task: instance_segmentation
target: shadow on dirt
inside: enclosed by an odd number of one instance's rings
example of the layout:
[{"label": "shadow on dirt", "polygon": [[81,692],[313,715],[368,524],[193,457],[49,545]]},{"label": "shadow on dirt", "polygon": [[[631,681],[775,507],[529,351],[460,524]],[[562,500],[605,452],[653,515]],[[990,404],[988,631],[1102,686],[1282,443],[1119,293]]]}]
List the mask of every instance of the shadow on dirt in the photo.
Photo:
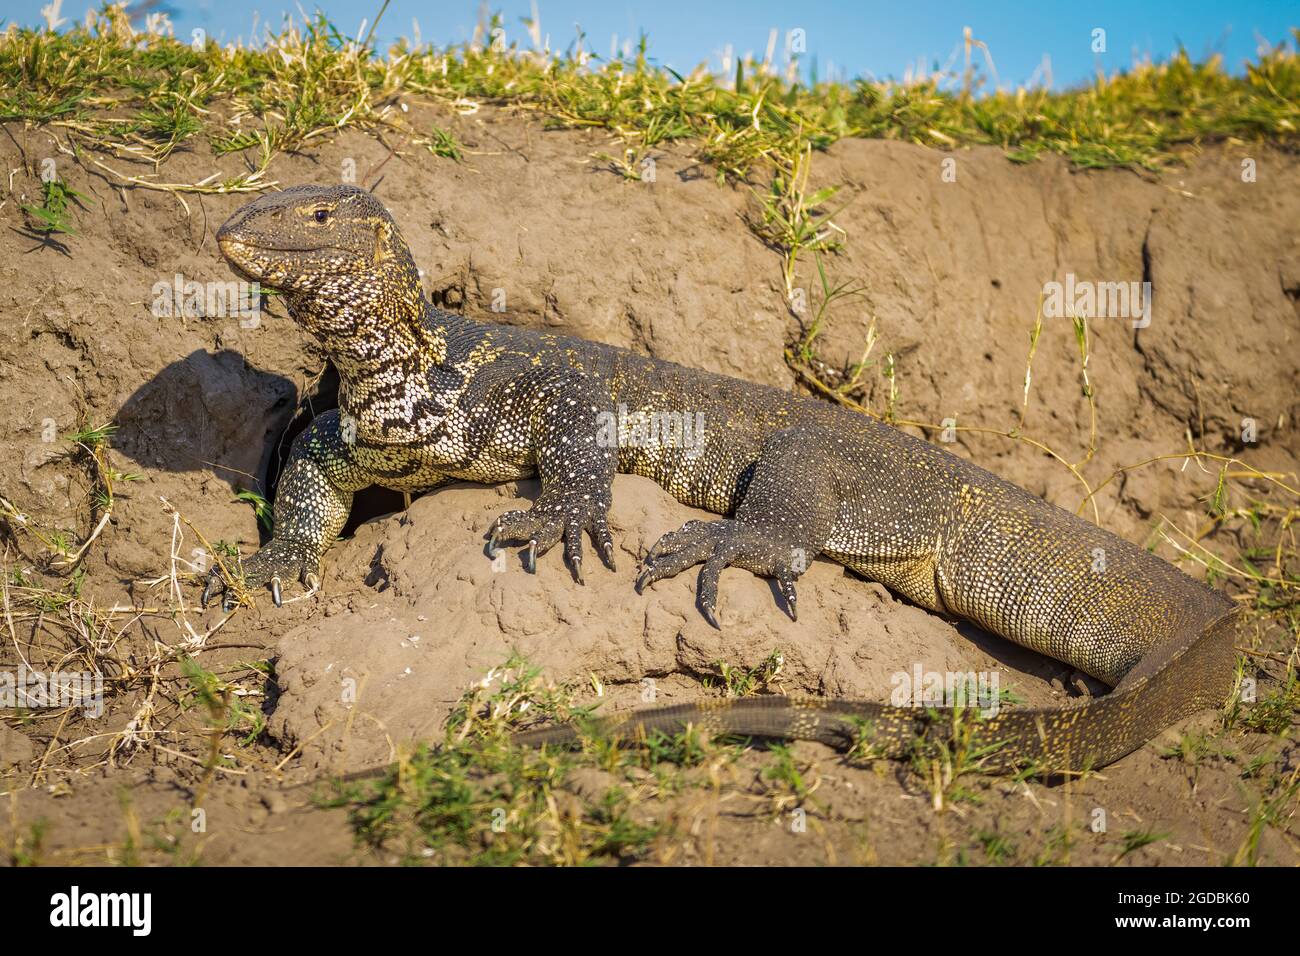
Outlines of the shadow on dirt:
[{"label": "shadow on dirt", "polygon": [[[271,501],[294,440],[315,416],[338,406],[338,375],[331,364],[302,397],[291,379],[252,366],[240,352],[198,350],[167,366],[132,395],[118,410],[114,448],[145,468],[179,472],[197,472],[209,467],[235,491],[249,488]],[[404,508],[402,494],[373,487],[357,494],[345,536],[366,520]]]},{"label": "shadow on dirt", "polygon": [[297,388],[288,378],[251,366],[241,353],[231,350],[216,351],[196,350],[184,358],[166,366],[128,398],[114,417],[119,427],[113,438],[114,448],[145,468],[177,472],[197,472],[209,467],[233,488],[246,488],[264,492],[269,466],[274,459],[279,439],[292,420],[297,402]]}]

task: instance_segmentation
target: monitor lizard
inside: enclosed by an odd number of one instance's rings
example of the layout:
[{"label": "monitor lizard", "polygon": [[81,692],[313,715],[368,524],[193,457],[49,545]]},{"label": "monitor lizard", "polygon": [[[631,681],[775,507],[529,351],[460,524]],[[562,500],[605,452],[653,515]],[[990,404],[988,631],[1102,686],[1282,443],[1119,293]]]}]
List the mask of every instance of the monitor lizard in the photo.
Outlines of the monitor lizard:
[{"label": "monitor lizard", "polygon": [[[927,441],[877,420],[815,398],[673,364],[617,347],[542,331],[484,323],[438,309],[426,300],[412,255],[387,209],[370,193],[352,186],[300,186],[257,199],[238,210],[216,233],[220,250],[238,275],[280,292],[294,321],[318,341],[340,373],[339,407],[316,417],[294,443],[274,501],[274,537],[242,565],[247,588],[269,587],[277,606],[287,583],[318,584],[322,554],[345,525],[354,492],[371,485],[418,493],[452,481],[501,482],[537,475],[542,490],[529,509],[506,511],[491,525],[489,553],[506,541],[522,544],[529,569],[558,543],[577,582],[584,580],[584,534],[611,570],[616,560],[607,518],[615,472],[648,476],[680,501],[723,517],[691,522],[661,537],[641,562],[637,591],[699,564],[698,609],[715,627],[719,574],[729,565],[774,579],[788,615],[797,617],[796,580],[816,556],[826,556],[935,613],[956,617],[1067,664],[1112,686],[1110,693],[1046,708],[1008,708],[970,726],[990,768],[1036,765],[1068,771],[1109,764],[1185,715],[1222,704],[1234,685],[1234,602],[1145,550]],[[597,721],[596,731],[622,736],[694,725],[710,732],[814,739],[885,756],[908,754],[917,741],[952,733],[952,714],[866,701],[768,696],[666,706]],[[697,442],[628,442],[620,427],[666,414],[702,415],[705,427]],[[515,738],[522,744],[571,744],[581,729],[564,725],[523,731]],[[234,589],[216,566],[204,585],[203,604],[219,593],[228,606]]]}]

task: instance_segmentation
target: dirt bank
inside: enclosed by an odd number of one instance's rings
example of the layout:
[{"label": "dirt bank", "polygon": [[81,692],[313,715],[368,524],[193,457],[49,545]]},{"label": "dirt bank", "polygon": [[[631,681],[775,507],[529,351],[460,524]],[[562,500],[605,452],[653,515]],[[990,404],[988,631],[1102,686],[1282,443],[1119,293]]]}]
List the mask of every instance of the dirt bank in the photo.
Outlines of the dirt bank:
[{"label": "dirt bank", "polygon": [[[559,682],[602,688],[612,707],[637,703],[650,677],[661,700],[717,693],[718,661],[752,669],[778,650],[783,661],[773,688],[886,700],[898,671],[996,671],[1020,700],[1036,705],[1089,690],[1063,667],[927,613],[822,561],[801,582],[799,623],[784,618],[768,583],[735,570],[723,574],[720,633],[698,617],[689,575],[634,594],[635,558],[692,514],[647,480],[619,477],[612,516],[620,571],[593,568],[581,589],[555,559],[527,575],[514,554],[496,570],[482,550],[488,521],[535,485],[445,488],[394,514],[392,498],[365,498],[358,530],[328,554],[322,594],[277,611],[264,599],[190,650],[205,669],[228,676],[248,705],[248,720],[221,738],[222,770],[205,772],[204,703],[169,664],[140,680],[154,650],[216,625],[219,612],[199,613],[188,565],[202,536],[252,552],[261,540],[255,515],[236,489],[270,491],[287,428],[331,402],[323,358],[276,305],[252,328],[228,316],[156,316],[156,283],[229,280],[211,235],[246,198],[119,189],[102,169],[59,152],[52,131],[9,124],[0,153],[16,175],[0,214],[0,399],[11,411],[0,421],[1,493],[37,525],[83,536],[95,525],[91,470],[57,436],[115,420],[107,461],[137,479],[118,481],[112,518],[88,552],[78,594],[95,608],[152,608],[142,616],[114,611],[92,636],[122,649],[104,717],[0,722],[0,789],[16,794],[2,845],[32,844],[31,824],[48,819],[43,852],[86,860],[136,826],[165,826],[203,788],[212,807],[206,838],[168,831],[170,844],[210,862],[355,859],[342,813],[307,808],[281,784],[385,761],[418,738],[434,737],[463,689],[518,652]],[[1296,482],[1300,380],[1300,162],[1291,154],[1257,150],[1258,182],[1242,183],[1239,148],[1215,147],[1159,178],[1120,171],[1077,172],[1055,157],[1017,166],[993,148],[944,153],[887,141],[844,140],[813,161],[816,179],[842,185],[844,249],[825,261],[831,276],[863,287],[831,310],[809,368],[834,386],[876,335],[854,399],[907,421],[956,424],[951,448],[1067,508],[1079,507],[1087,491],[1046,445],[1096,487],[1118,469],[1195,445]],[[754,198],[671,149],[658,153],[656,182],[627,183],[593,155],[610,148],[598,133],[551,131],[510,113],[430,114],[471,147],[461,164],[353,132],[272,166],[280,184],[336,182],[349,161],[395,214],[436,302],[478,318],[556,329],[779,387],[808,388],[782,356],[811,318],[786,306],[779,258],[744,226]],[[820,789],[814,840],[790,832],[762,783],[766,753],[745,753],[721,788],[643,807],[646,816],[682,822],[656,849],[659,859],[761,862],[995,860],[981,834],[1004,833],[1027,863],[1065,833],[1071,862],[1222,863],[1246,846],[1264,863],[1298,861],[1290,823],[1255,825],[1272,781],[1296,770],[1295,732],[1251,733],[1204,714],[1094,777],[1065,786],[978,779],[978,799],[937,813],[923,784],[902,767],[852,768],[813,744],[793,751]],[[1122,473],[1095,496],[1100,523],[1175,560],[1180,552],[1154,530],[1162,519],[1194,536],[1203,532],[1219,466],[1177,456]],[[1152,283],[1150,325],[1104,318],[1089,324],[1085,369],[1070,320],[1044,317],[1026,403],[1026,364],[1044,282],[1078,280]],[[86,199],[75,234],[46,244],[30,236],[20,204],[33,200],[43,157]],[[0,654],[0,666],[70,659],[75,634],[24,618]],[[1241,634],[1266,694],[1295,643],[1284,626],[1265,617]],[[239,157],[178,151],[159,172],[170,183],[238,172]],[[8,567],[41,581],[38,541],[9,520]],[[1223,523],[1204,542],[1227,559],[1259,544],[1248,523]],[[1268,482],[1234,474],[1223,508],[1248,509],[1271,494]],[[805,261],[798,282],[816,302],[816,269]],[[963,428],[1012,429],[1023,414],[1023,441]],[[1104,833],[1089,828],[1097,806],[1113,821]],[[125,785],[135,797],[130,811],[110,796]]]}]

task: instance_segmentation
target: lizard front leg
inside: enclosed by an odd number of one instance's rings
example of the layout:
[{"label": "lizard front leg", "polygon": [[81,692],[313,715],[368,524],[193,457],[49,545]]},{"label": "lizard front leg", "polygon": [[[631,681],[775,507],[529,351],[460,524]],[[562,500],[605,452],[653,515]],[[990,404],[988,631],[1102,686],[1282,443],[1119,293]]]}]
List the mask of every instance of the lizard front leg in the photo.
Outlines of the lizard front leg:
[{"label": "lizard front leg", "polygon": [[[352,446],[341,433],[337,409],[318,415],[294,442],[286,468],[281,478],[273,508],[274,527],[272,540],[242,564],[244,585],[251,589],[270,585],[274,604],[280,606],[282,584],[296,580],[309,588],[319,584],[320,558],[346,524],[354,492],[373,483],[354,460]],[[200,601],[205,607],[214,595],[222,595],[223,609],[230,610],[234,599],[218,566],[210,570]]]},{"label": "lizard front leg", "polygon": [[582,533],[587,530],[606,564],[614,569],[614,549],[607,521],[618,454],[617,439],[604,441],[599,419],[602,413],[613,416],[612,396],[599,382],[573,369],[542,369],[528,388],[512,388],[514,394],[531,394],[533,398],[517,426],[522,432],[542,485],[541,494],[528,510],[512,510],[500,515],[491,528],[489,551],[494,554],[500,541],[528,542],[528,570],[536,572],[536,559],[563,539],[565,556],[578,582],[582,584]]},{"label": "lizard front leg", "polygon": [[812,466],[809,459],[816,449],[827,447],[824,435],[814,435],[815,428],[793,427],[775,432],[764,441],[750,481],[732,518],[715,521],[689,521],[679,530],[664,535],[647,553],[636,586],[639,593],[647,585],[703,562],[697,590],[697,603],[709,623],[718,628],[716,608],[719,577],[723,569],[733,565],[776,580],[792,619],[798,619],[795,582],[830,539],[837,515],[838,499],[830,456]]}]

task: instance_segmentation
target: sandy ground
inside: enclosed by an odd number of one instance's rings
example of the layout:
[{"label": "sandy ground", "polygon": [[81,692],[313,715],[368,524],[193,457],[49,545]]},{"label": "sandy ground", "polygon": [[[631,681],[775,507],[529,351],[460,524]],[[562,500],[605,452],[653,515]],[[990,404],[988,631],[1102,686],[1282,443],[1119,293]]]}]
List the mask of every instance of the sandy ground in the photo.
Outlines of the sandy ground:
[{"label": "sandy ground", "polygon": [[[690,574],[634,594],[635,558],[693,514],[643,478],[619,477],[612,516],[620,570],[592,569],[579,589],[555,557],[530,576],[514,555],[494,570],[482,541],[489,521],[536,485],[443,488],[403,509],[400,495],[363,495],[347,539],[328,554],[323,592],[277,611],[267,601],[235,615],[198,654],[209,670],[265,659],[273,676],[246,683],[266,730],[250,742],[222,741],[231,763],[207,783],[200,769],[208,743],[191,703],[146,682],[114,695],[100,720],[0,717],[0,846],[13,847],[44,819],[43,858],[89,862],[123,858],[122,843],[183,826],[199,785],[208,811],[206,833],[163,841],[209,863],[385,862],[386,856],[355,848],[343,813],[318,809],[285,784],[368,766],[439,730],[464,688],[519,651],[557,681],[603,686],[611,707],[632,706],[650,677],[664,702],[716,693],[717,661],[751,667],[780,650],[779,690],[886,699],[897,671],[992,671],[1028,704],[1091,691],[1062,666],[919,609],[821,560],[801,582],[799,623],[781,614],[769,583],[735,570],[723,574],[719,633],[698,617]],[[1018,167],[991,148],[945,154],[885,141],[843,141],[814,164],[820,181],[843,184],[845,249],[827,261],[835,278],[864,283],[865,295],[838,305],[818,343],[827,376],[861,358],[872,317],[878,334],[862,398],[879,410],[889,399],[883,356],[893,355],[899,418],[1009,429],[1021,415],[1029,337],[1045,280],[1151,280],[1156,291],[1150,327],[1103,319],[1091,325],[1088,376],[1096,397],[1095,453],[1080,470],[1095,485],[1118,468],[1186,448],[1188,439],[1295,479],[1300,310],[1300,161],[1258,148],[1259,182],[1240,182],[1240,147],[1214,147],[1160,178],[1119,171],[1078,173],[1054,157]],[[245,198],[122,191],[99,169],[57,152],[49,131],[8,124],[0,152],[15,178],[0,212],[0,398],[10,411],[0,420],[1,492],[43,526],[87,530],[86,474],[48,434],[73,432],[79,417],[119,424],[109,458],[141,479],[121,485],[113,519],[89,553],[81,592],[97,606],[167,606],[174,524],[167,501],[209,539],[256,549],[259,527],[236,488],[271,490],[288,439],[334,398],[323,358],[277,306],[253,329],[223,316],[155,317],[155,282],[229,280],[211,234]],[[803,387],[781,356],[806,319],[785,307],[779,258],[744,227],[753,200],[745,186],[721,186],[681,148],[658,154],[656,183],[625,183],[592,154],[609,147],[600,134],[543,130],[534,120],[488,111],[471,118],[415,111],[414,120],[448,124],[471,148],[463,165],[351,132],[309,154],[279,158],[271,171],[281,184],[337,182],[347,160],[395,213],[435,302],[480,318],[561,330],[691,365],[787,388]],[[1247,841],[1262,791],[1243,778],[1243,765],[1265,755],[1278,778],[1297,769],[1294,727],[1288,736],[1226,732],[1206,713],[1087,780],[1059,786],[979,778],[975,799],[937,813],[926,790],[901,766],[850,767],[816,744],[794,748],[817,786],[810,834],[793,834],[758,780],[767,755],[747,753],[721,789],[682,797],[661,812],[685,823],[663,862],[981,862],[986,833],[1004,834],[1030,863],[1072,833],[1069,862],[1221,863]],[[1095,498],[1104,526],[1177,557],[1152,531],[1163,517],[1184,530],[1200,527],[1217,474],[1177,458],[1125,473]],[[1069,320],[1044,320],[1023,431],[1075,462],[1086,459],[1093,429]],[[1002,437],[960,431],[950,448],[1070,509],[1081,505],[1082,485],[1040,449]],[[20,206],[39,188],[32,171],[47,154],[88,202],[75,235],[45,246],[25,232]],[[38,622],[7,636],[0,665],[56,663],[67,648]],[[116,617],[123,641],[175,643],[184,636],[179,614]],[[190,182],[240,165],[200,150],[171,157],[161,179]],[[1300,845],[1286,824],[1262,828],[1258,860],[1293,865]],[[1241,646],[1286,655],[1294,640],[1266,621],[1243,631]],[[35,565],[33,540],[9,526],[9,572]],[[185,581],[186,619],[200,630],[221,620]],[[1195,759],[1168,756],[1170,743],[1204,732],[1215,744]],[[1160,839],[1125,855],[1123,833],[1160,833]],[[1251,541],[1220,533],[1211,544],[1227,554]],[[1254,657],[1264,689],[1282,668]],[[124,747],[122,733],[145,727],[147,743]],[[940,161],[956,158],[957,181],[943,181]],[[1258,441],[1242,444],[1242,419],[1254,420]],[[1088,827],[1100,807],[1111,822],[1103,834]]]}]

